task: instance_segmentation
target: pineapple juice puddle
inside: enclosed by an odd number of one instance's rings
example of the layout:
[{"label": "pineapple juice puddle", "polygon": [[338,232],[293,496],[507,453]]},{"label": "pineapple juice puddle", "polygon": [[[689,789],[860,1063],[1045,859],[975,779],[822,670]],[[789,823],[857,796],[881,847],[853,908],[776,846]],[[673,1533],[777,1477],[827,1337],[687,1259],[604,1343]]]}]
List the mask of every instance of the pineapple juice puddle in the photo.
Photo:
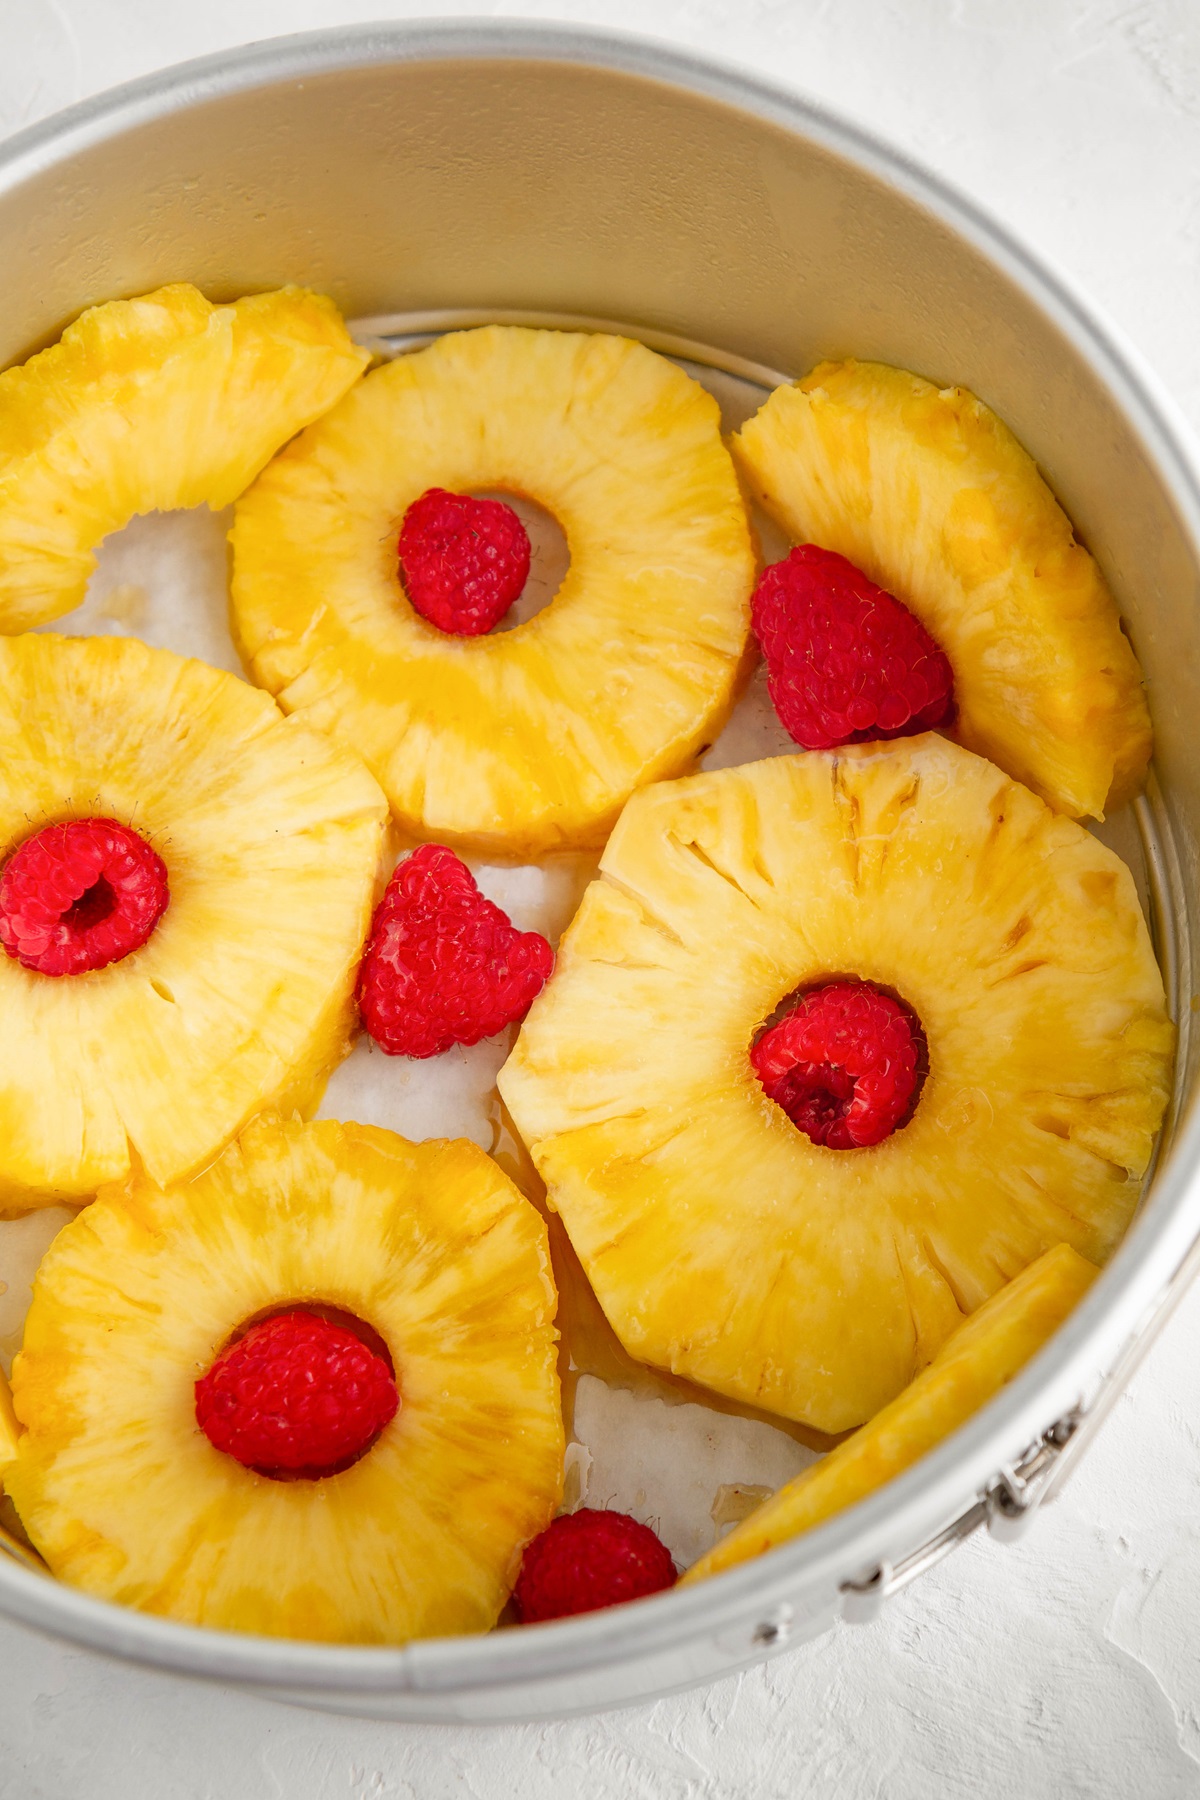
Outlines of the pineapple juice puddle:
[{"label": "pineapple juice puddle", "polygon": [[[617,1508],[654,1527],[680,1564],[690,1564],[763,1498],[797,1474],[837,1440],[721,1398],[632,1360],[608,1325],[557,1216],[548,1214],[560,1305],[560,1359],[567,1430],[566,1504]],[[47,629],[65,633],[130,635],[237,673],[243,672],[228,629],[227,533],[231,514],[197,511],[140,518],[105,543],[83,605]],[[498,1037],[424,1061],[387,1057],[363,1037],[331,1079],[317,1116],[382,1125],[415,1140],[444,1136],[472,1138],[544,1210],[544,1189],[500,1102],[495,1080],[517,1034],[512,1026]],[[556,944],[596,869],[596,854],[564,854],[524,866],[467,859],[483,891],[507,912],[518,929],[540,931]],[[1096,832],[1133,870],[1177,1019],[1176,972],[1165,857],[1151,802],[1142,800]],[[20,1340],[33,1272],[45,1248],[73,1211],[58,1206],[0,1225],[0,1359],[7,1371]],[[759,666],[720,736],[701,755],[699,766],[710,771],[796,750],[775,716]],[[753,414],[782,376],[649,334],[650,346],[673,356],[717,397],[727,432]],[[354,334],[383,358],[426,344],[445,330],[499,321],[629,331],[609,321],[472,314],[360,320]],[[558,525],[518,502],[534,550],[531,578],[509,625],[546,605],[566,568]],[[775,561],[790,547],[768,520],[754,519],[765,561]],[[0,1529],[12,1542],[16,1518],[5,1504]]]}]

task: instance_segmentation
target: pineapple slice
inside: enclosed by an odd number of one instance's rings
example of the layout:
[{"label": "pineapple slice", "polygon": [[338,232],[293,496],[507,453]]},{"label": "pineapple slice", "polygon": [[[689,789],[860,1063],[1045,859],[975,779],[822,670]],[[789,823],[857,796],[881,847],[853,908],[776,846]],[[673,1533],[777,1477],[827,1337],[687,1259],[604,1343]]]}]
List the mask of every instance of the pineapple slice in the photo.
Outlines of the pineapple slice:
[{"label": "pineapple slice", "polygon": [[1068,815],[1101,817],[1133,796],[1143,781],[1151,749],[1151,728],[1138,664],[1103,578],[1028,454],[992,411],[963,388],[940,390],[922,378],[880,363],[823,363],[796,386],[777,389],[733,441],[736,455],[753,495],[790,536],[840,553],[911,608],[939,642],[952,663],[958,712],[954,734]]},{"label": "pineapple slice", "polygon": [[977,1412],[1042,1348],[1090,1287],[1098,1270],[1064,1243],[1047,1251],[954,1331],[931,1365],[869,1423],[761,1505],[748,1518],[689,1569],[683,1580],[692,1583],[748,1560],[819,1525],[900,1474]]},{"label": "pineapple slice", "polygon": [[[500,1078],[500,1090],[606,1313],[629,1353],[734,1398],[832,1433],[858,1425],[895,1397],[966,1315],[1050,1246],[1064,1240],[1100,1264],[1125,1230],[1165,1105],[1172,1039],[1161,982],[1130,874],[1114,854],[982,759],[933,735],[772,760],[653,787],[630,801]],[[814,1144],[763,1091],[748,1056],[757,1031],[792,994],[834,976],[859,976],[897,994],[914,1009],[928,1040],[929,1071],[911,1121],[871,1148],[834,1149]]]},{"label": "pineapple slice", "polygon": [[[637,786],[682,769],[719,729],[731,706],[745,650],[755,562],[745,512],[712,397],[674,365],[637,343],[607,335],[489,326],[452,335],[372,372],[338,407],[272,464],[236,508],[232,589],[235,631],[251,671],[291,711],[357,747],[382,784],[398,820],[414,834],[509,855],[531,856],[569,844],[602,842],[624,801]],[[399,582],[396,535],[408,506],[430,487],[504,490],[531,498],[557,517],[569,542],[571,568],[549,607],[512,629],[466,639],[445,634],[413,611]]]},{"label": "pineapple slice", "polygon": [[82,602],[98,542],[140,513],[198,506],[225,507],[246,487],[280,445],[337,401],[369,361],[369,354],[353,343],[330,300],[293,287],[214,307],[190,284],[174,284],[135,299],[111,302],[85,312],[51,348],[0,375],[0,631],[16,632],[59,617]]},{"label": "pineapple slice", "polygon": [[237,678],[127,638],[0,638],[0,859],[47,823],[87,815],[111,817],[142,832],[167,863],[170,903],[146,944],[122,960],[85,975],[46,976],[0,954],[0,1212],[84,1199],[140,1162],[158,1182],[171,1182],[206,1164],[263,1103],[286,1094],[288,1104],[315,1105],[326,1075],[346,1052],[354,1025],[353,982],[379,874],[387,805],[372,777],[350,753],[280,715],[272,700]]},{"label": "pineapple slice", "polygon": [[10,1383],[0,1370],[0,1488],[4,1485],[8,1472],[17,1459],[19,1450],[20,1426],[15,1414]]},{"label": "pineapple slice", "polygon": [[[25,1428],[7,1486],[28,1534],[57,1576],[102,1597],[193,1624],[317,1640],[380,1643],[490,1628],[506,1600],[526,1542],[550,1521],[560,1494],[564,1443],[556,1362],[555,1293],[543,1220],[484,1153],[468,1141],[413,1144],[383,1129],[326,1122],[308,1126],[262,1118],[194,1183],[164,1191],[143,1176],[103,1194],[56,1238],[40,1268],[12,1383],[17,1413]],[[358,1462],[325,1479],[280,1481],[259,1476],[213,1446],[195,1422],[194,1383],[243,1322],[300,1301],[334,1306],[370,1325],[389,1346],[402,1405]]]}]

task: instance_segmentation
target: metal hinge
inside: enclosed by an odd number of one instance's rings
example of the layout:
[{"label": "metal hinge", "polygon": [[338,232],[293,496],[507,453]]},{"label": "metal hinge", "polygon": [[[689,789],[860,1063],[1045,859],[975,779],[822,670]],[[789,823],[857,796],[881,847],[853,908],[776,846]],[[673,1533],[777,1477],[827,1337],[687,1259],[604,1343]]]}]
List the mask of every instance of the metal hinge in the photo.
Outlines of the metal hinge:
[{"label": "metal hinge", "polygon": [[898,1562],[883,1561],[859,1578],[842,1583],[843,1615],[849,1623],[867,1623],[876,1618],[885,1600],[902,1590],[915,1578],[936,1565],[984,1524],[997,1540],[1010,1543],[1020,1537],[1052,1485],[1062,1451],[1078,1430],[1084,1415],[1079,1406],[1055,1423],[1013,1463],[1004,1465],[986,1485],[973,1503],[959,1516],[917,1550]]}]

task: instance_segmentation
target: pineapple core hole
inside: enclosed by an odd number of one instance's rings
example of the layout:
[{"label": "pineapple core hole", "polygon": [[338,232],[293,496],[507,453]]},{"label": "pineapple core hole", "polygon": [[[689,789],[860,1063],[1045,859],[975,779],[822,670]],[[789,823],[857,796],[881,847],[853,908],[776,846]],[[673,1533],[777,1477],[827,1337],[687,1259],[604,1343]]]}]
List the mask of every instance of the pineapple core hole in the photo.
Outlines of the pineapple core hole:
[{"label": "pineapple core hole", "polygon": [[552,602],[559,590],[570,566],[570,552],[566,536],[557,519],[536,502],[522,495],[498,489],[470,489],[472,498],[500,500],[517,514],[529,538],[531,551],[530,570],[524,589],[506,613],[492,629],[492,635],[509,631],[533,618]]}]

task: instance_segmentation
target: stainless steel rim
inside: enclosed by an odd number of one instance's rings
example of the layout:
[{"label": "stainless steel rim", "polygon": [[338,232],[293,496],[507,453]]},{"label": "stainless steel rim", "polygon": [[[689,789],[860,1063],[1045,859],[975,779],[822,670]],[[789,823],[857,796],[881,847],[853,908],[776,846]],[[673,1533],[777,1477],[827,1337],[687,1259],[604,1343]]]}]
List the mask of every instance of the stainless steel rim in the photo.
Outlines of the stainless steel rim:
[{"label": "stainless steel rim", "polygon": [[[1182,1123],[1155,1190],[1153,1231],[1136,1222],[1120,1253],[1049,1348],[974,1420],[893,1484],[804,1538],[706,1584],[579,1620],[476,1639],[432,1640],[399,1649],[356,1649],[262,1639],[178,1625],[98,1601],[0,1557],[0,1607],[16,1618],[95,1649],[178,1671],[261,1686],[348,1693],[445,1692],[523,1683],[649,1654],[771,1614],[781,1594],[838,1585],[918,1543],[933,1523],[952,1519],[997,1471],[1094,1390],[1097,1375],[1116,1366],[1160,1311],[1200,1230],[1200,1116]],[[593,65],[696,93],[801,135],[876,174],[971,243],[1067,335],[1117,398],[1195,544],[1200,548],[1200,457],[1184,422],[1136,354],[1068,285],[970,202],[904,157],[819,107],[745,73],[642,39],[588,29],[514,21],[462,20],[361,26],[283,38],[191,62],[118,88],[21,133],[0,150],[0,193],[142,122],[219,96],[359,66],[454,59],[514,59]]]}]

